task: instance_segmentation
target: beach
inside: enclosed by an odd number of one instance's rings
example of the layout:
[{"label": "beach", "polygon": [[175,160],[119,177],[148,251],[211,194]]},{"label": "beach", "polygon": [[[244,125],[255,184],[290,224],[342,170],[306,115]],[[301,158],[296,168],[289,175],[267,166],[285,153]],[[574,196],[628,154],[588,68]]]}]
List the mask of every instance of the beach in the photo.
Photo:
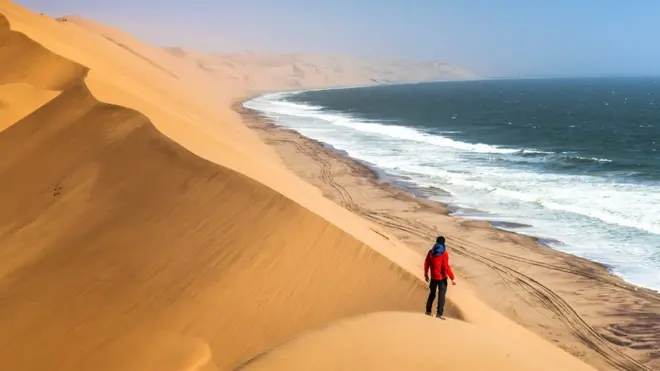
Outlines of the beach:
[{"label": "beach", "polygon": [[[352,369],[399,369],[436,370],[442,367],[471,370],[652,370],[658,367],[658,295],[610,277],[600,265],[540,247],[533,239],[490,228],[486,223],[450,218],[444,205],[414,197],[379,180],[371,170],[294,132],[283,130],[240,108],[240,103],[263,92],[472,77],[461,67],[431,61],[391,63],[330,56],[256,53],[218,54],[150,45],[121,30],[79,16],[49,16],[0,0],[0,249],[0,365],[11,370],[104,371],[182,371]],[[449,287],[445,321],[423,315],[428,288],[423,275],[423,255],[437,234],[445,234],[459,285]]]},{"label": "beach", "polygon": [[247,126],[258,132],[263,140],[275,148],[287,166],[302,178],[323,190],[324,195],[351,211],[383,227],[419,254],[420,263],[437,235],[447,236],[453,266],[461,285],[468,284],[491,307],[574,355],[587,361],[600,369],[636,369],[635,359],[648,362],[651,369],[657,366],[658,352],[652,350],[660,340],[660,294],[628,283],[610,274],[603,265],[549,248],[533,238],[495,228],[488,222],[450,216],[448,206],[424,198],[422,189],[417,196],[393,185],[392,181],[380,179],[372,169],[317,141],[307,138],[292,130],[279,127],[255,111],[244,108],[239,101],[233,108],[241,113]]}]

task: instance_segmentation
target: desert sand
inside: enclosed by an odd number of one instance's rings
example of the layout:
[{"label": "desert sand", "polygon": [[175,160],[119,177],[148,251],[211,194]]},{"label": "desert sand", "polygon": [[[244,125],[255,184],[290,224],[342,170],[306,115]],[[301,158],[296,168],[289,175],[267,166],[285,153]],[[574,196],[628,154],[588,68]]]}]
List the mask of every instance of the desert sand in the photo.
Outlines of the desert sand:
[{"label": "desert sand", "polygon": [[[415,369],[436,369],[446,361],[472,369],[542,369],[550,360],[561,370],[594,370],[591,366],[485,304],[468,283],[450,289],[446,322],[426,317],[421,313],[426,294],[420,253],[385,228],[325,197],[323,191],[292,171],[277,149],[267,145],[232,109],[232,104],[260,91],[445,78],[469,78],[469,72],[438,62],[362,62],[344,58],[291,55],[203,55],[181,49],[150,46],[114,28],[76,17],[53,18],[32,12],[6,0],[0,0],[0,303],[0,363],[5,370],[227,370],[239,368],[305,369],[309,361],[346,369],[374,368],[387,362]],[[453,346],[419,349],[441,339],[452,339]],[[334,364],[310,355],[321,353]],[[364,346],[371,339],[380,346]]]},{"label": "desert sand", "polygon": [[[556,363],[549,355],[528,347],[524,341],[518,341],[458,320],[450,320],[438,324],[438,320],[420,315],[400,312],[379,312],[339,321],[321,329],[292,340],[272,351],[254,358],[238,369],[243,371],[282,369],[291,369],[292,364],[296,365],[295,369],[306,370],[439,370],[451,369],[466,370],[545,370],[570,369],[571,365]],[[438,330],[426,334],[430,328]]]}]

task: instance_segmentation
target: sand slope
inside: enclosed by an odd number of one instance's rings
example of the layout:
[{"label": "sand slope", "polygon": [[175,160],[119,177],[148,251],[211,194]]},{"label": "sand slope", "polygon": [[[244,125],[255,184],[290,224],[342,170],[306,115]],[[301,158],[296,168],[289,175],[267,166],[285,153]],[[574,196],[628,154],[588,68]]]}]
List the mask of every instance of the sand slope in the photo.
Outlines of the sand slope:
[{"label": "sand slope", "polygon": [[[0,4],[0,94],[4,128],[0,135],[0,358],[4,368],[23,370],[228,370],[305,331],[341,319],[376,311],[417,311],[422,307],[427,290],[419,277],[419,257],[382,231],[321,196],[317,189],[294,176],[272,157],[269,149],[228,112],[231,101],[245,95],[246,90],[215,87],[224,99],[221,109],[213,109],[212,100],[194,88],[201,77],[193,66],[174,63],[171,51],[140,45],[119,33],[112,40],[78,26],[39,16],[3,0]],[[501,331],[580,370],[587,366],[488,310],[465,290],[451,295],[447,315],[469,320],[486,331]],[[457,343],[468,348],[483,332],[458,338]],[[402,344],[396,332],[390,332],[392,346]],[[410,320],[410,332],[419,327],[416,317]],[[408,319],[402,317],[398,328],[408,328]],[[449,324],[448,333],[464,331]]]},{"label": "sand slope", "polygon": [[517,342],[465,322],[454,320],[443,321],[417,314],[394,312],[380,312],[357,317],[337,322],[332,325],[304,335],[251,360],[237,369],[245,371],[268,370],[464,370],[551,370],[580,369],[589,370],[588,366],[581,368],[574,363],[566,363],[552,358],[550,354],[534,351],[528,348],[524,342]]},{"label": "sand slope", "polygon": [[[60,63],[52,68],[74,71],[68,81],[43,81],[28,73],[21,82],[36,81],[34,86],[67,87],[56,97],[0,134],[2,191],[0,289],[2,304],[0,308],[0,358],[18,370],[57,369],[136,370],[169,355],[160,353],[174,351],[182,360],[198,362],[202,354],[221,369],[312,324],[373,310],[391,308],[410,309],[422,300],[423,289],[420,283],[358,241],[274,191],[239,174],[196,157],[156,131],[145,116],[133,110],[98,102],[83,83],[84,69],[51,55],[45,59]],[[4,30],[2,35],[27,52],[18,54],[15,49],[0,49],[16,55],[47,55],[47,51],[21,35]],[[160,337],[178,343],[163,351]],[[33,65],[31,59],[17,59],[18,64]],[[118,350],[123,356],[118,359],[109,356]],[[24,75],[9,73],[7,81]],[[134,336],[143,340],[121,344]]]}]

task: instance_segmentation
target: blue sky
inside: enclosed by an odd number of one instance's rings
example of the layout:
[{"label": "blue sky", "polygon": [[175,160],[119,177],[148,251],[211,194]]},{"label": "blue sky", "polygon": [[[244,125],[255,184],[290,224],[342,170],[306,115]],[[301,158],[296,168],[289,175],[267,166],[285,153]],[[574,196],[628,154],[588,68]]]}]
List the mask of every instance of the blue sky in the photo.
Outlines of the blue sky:
[{"label": "blue sky", "polygon": [[508,76],[660,75],[660,0],[550,0],[546,1],[482,0],[377,0],[199,0],[193,1],[155,0],[14,0],[27,8],[53,16],[76,14],[121,28],[148,42],[208,51],[256,50],[294,52],[338,53],[362,56],[401,57],[444,60],[464,67],[484,76]]}]

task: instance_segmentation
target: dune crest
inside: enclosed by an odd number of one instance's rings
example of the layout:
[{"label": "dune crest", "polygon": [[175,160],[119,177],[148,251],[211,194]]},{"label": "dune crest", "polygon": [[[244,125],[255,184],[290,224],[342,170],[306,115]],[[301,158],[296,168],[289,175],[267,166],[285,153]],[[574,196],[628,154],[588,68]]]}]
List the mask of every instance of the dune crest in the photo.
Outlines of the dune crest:
[{"label": "dune crest", "polygon": [[[229,370],[307,331],[343,319],[380,311],[419,311],[426,298],[426,287],[419,277],[420,257],[378,228],[321,196],[320,191],[289,172],[267,146],[238,121],[230,108],[231,102],[245,97],[253,89],[287,88],[293,85],[285,73],[272,78],[268,69],[244,68],[245,60],[236,57],[221,68],[207,60],[202,68],[190,55],[144,45],[126,35],[103,27],[97,34],[75,23],[75,18],[57,21],[2,0],[0,23],[0,112],[12,112],[0,125],[0,237],[0,360],[15,370]],[[465,288],[450,295],[446,315],[482,326],[483,331],[502,331],[581,370],[581,363],[489,310]],[[401,329],[421,322],[401,318]],[[306,81],[302,66],[292,72]],[[476,340],[467,335],[462,341],[469,343]],[[346,74],[354,83],[362,80]]]}]

